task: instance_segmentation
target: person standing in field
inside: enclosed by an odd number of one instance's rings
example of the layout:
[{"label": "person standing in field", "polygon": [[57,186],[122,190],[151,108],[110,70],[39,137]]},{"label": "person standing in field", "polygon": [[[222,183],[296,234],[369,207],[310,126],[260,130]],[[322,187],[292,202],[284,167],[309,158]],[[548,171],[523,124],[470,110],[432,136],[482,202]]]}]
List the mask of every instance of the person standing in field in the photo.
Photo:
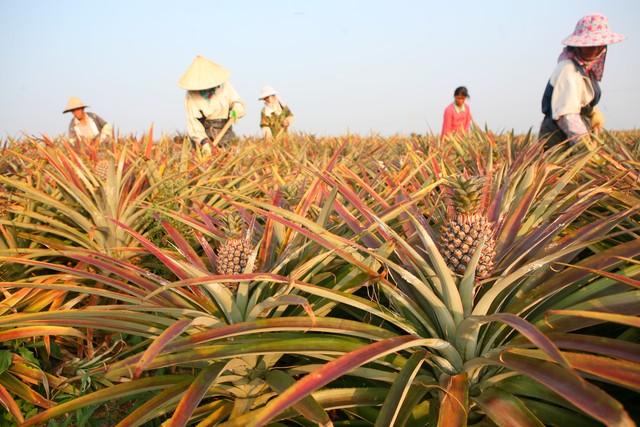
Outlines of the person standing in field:
[{"label": "person standing in field", "polygon": [[288,106],[280,100],[276,91],[271,86],[264,86],[258,99],[264,102],[264,106],[261,112],[260,126],[263,132],[263,136],[267,141],[286,133],[293,122],[293,114]]},{"label": "person standing in field", "polygon": [[89,142],[99,141],[100,142],[107,141],[112,135],[112,126],[95,113],[84,111],[89,106],[82,102],[78,97],[71,97],[62,113],[72,113],[72,117],[68,129],[68,133],[69,137],[73,142],[78,143],[82,141]]},{"label": "person standing in field", "polygon": [[567,140],[572,144],[588,135],[592,131],[598,132],[604,126],[604,118],[597,106],[601,97],[601,89],[599,83],[602,79],[607,51],[607,46],[624,40],[624,36],[610,30],[607,18],[600,14],[591,14],[580,19],[577,24],[573,33],[562,41],[565,47],[558,58],[558,62],[546,86],[542,100],[542,111],[544,117],[539,134],[540,139],[544,141],[544,148],[548,149]]},{"label": "person standing in field", "polygon": [[460,86],[455,89],[454,94],[454,102],[447,106],[444,113],[441,137],[443,140],[447,135],[467,133],[469,132],[472,121],[471,111],[469,105],[465,102],[469,96],[467,88],[464,86]]},{"label": "person standing in field", "polygon": [[187,133],[194,144],[200,145],[204,154],[208,155],[218,148],[212,146],[218,134],[224,132],[219,142],[219,146],[228,146],[236,137],[230,125],[245,115],[244,105],[238,94],[229,81],[229,73],[226,69],[202,56],[198,55],[180,79],[179,86],[187,91],[185,98],[185,106],[187,122]]}]

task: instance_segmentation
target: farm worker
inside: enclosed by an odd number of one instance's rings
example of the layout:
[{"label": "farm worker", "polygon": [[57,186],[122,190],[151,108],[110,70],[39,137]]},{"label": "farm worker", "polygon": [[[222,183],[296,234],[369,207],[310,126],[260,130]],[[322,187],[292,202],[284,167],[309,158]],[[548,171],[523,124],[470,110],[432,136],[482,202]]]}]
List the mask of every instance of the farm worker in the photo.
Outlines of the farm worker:
[{"label": "farm worker", "polygon": [[70,122],[68,130],[69,137],[72,141],[77,142],[81,140],[88,141],[93,141],[97,140],[102,142],[108,140],[112,134],[112,126],[95,113],[84,111],[89,106],[82,102],[78,97],[71,97],[63,111],[63,114],[71,112],[73,116]]},{"label": "farm worker", "polygon": [[[230,73],[226,69],[198,54],[180,79],[179,86],[183,89],[187,90],[185,98],[185,106],[187,122],[187,132],[193,143],[201,146],[204,154],[210,154],[213,148],[212,144],[219,133],[223,131],[227,122],[231,120],[230,124],[245,115],[244,105],[235,89],[228,81]],[[229,126],[219,143],[222,146],[228,145],[236,136]]]},{"label": "farm worker", "polygon": [[542,111],[545,116],[540,129],[540,138],[545,140],[545,148],[549,148],[568,139],[572,144],[586,136],[588,141],[589,131],[598,131],[604,126],[604,119],[597,105],[601,96],[600,82],[603,75],[608,45],[622,41],[625,37],[610,30],[607,18],[600,14],[591,14],[580,19],[577,24],[573,33],[562,41],[565,46],[558,59],[558,63],[547,84],[542,100]]},{"label": "farm worker", "polygon": [[472,119],[470,108],[466,101],[469,96],[467,88],[464,86],[460,86],[455,89],[454,94],[454,102],[447,106],[444,112],[443,122],[441,136],[442,140],[446,136],[452,134],[466,133],[469,132]]},{"label": "farm worker", "polygon": [[271,86],[264,86],[258,99],[264,102],[264,107],[262,108],[261,115],[260,125],[265,139],[269,140],[287,132],[293,121],[293,114],[288,106],[280,100],[276,91]]}]

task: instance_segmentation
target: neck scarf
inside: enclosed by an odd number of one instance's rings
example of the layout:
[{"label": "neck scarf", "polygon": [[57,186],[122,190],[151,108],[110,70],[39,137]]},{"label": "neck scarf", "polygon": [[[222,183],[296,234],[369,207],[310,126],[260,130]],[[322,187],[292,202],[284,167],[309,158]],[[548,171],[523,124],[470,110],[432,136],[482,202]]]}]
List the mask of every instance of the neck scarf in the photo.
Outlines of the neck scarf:
[{"label": "neck scarf", "polygon": [[558,58],[558,62],[568,59],[573,60],[582,66],[588,76],[598,81],[601,81],[603,75],[605,64],[607,48],[606,48],[594,59],[590,61],[586,61],[578,55],[576,50],[565,47]]}]

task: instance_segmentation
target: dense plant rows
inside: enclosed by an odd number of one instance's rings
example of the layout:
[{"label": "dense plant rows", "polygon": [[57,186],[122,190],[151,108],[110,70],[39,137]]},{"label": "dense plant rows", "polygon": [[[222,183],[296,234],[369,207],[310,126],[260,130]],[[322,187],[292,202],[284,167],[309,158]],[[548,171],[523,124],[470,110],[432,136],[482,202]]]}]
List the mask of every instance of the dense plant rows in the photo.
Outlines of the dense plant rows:
[{"label": "dense plant rows", "polygon": [[319,138],[294,134],[270,143],[246,138],[212,158],[204,157],[181,138],[123,138],[101,146],[75,145],[62,138],[8,141],[0,161],[0,398],[4,412],[0,425],[211,426],[562,426],[635,426],[640,378],[640,171],[640,134],[620,131],[594,138],[591,144],[544,151],[534,136],[475,132],[467,137],[442,143],[432,136]]}]

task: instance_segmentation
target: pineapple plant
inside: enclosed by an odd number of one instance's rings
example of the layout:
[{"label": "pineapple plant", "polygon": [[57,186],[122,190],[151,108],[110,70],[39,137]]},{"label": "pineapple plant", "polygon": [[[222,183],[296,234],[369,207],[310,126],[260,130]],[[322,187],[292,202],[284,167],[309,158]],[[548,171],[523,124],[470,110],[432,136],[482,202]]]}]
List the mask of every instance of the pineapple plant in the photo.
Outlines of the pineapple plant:
[{"label": "pineapple plant", "polygon": [[[223,275],[240,274],[245,272],[250,255],[254,249],[249,236],[250,232],[243,226],[243,222],[239,215],[235,213],[229,216],[226,221],[225,234],[227,238],[219,247],[217,251],[217,265],[216,267],[218,274]],[[233,292],[237,287],[237,283],[226,284]]]},{"label": "pineapple plant", "polygon": [[493,261],[495,257],[495,241],[493,225],[486,217],[486,210],[482,205],[484,179],[478,176],[467,178],[459,176],[449,181],[450,198],[447,219],[441,230],[440,243],[441,251],[450,270],[463,275],[480,242],[484,242],[476,272],[476,277],[480,279],[488,277],[493,268]]}]

